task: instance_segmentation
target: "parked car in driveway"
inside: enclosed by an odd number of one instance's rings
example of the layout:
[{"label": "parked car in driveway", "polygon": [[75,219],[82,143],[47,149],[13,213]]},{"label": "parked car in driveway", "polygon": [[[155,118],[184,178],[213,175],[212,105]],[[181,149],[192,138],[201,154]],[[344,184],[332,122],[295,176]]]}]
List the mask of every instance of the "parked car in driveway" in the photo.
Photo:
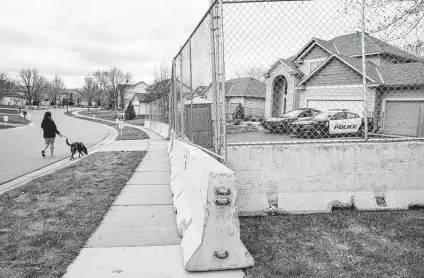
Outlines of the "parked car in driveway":
[{"label": "parked car in driveway", "polygon": [[272,133],[286,133],[290,131],[290,124],[295,121],[301,121],[308,120],[322,112],[312,108],[301,108],[294,110],[290,111],[285,114],[280,118],[270,118],[266,120],[262,123],[263,127],[268,131]]},{"label": "parked car in driveway", "polygon": [[[295,121],[291,123],[291,135],[298,137],[316,138],[316,137],[344,135],[353,135],[362,136],[364,129],[364,119],[357,114],[346,110],[340,110],[334,109],[323,112],[308,120],[304,121]],[[368,119],[368,130],[371,131],[373,126],[372,119]]]}]

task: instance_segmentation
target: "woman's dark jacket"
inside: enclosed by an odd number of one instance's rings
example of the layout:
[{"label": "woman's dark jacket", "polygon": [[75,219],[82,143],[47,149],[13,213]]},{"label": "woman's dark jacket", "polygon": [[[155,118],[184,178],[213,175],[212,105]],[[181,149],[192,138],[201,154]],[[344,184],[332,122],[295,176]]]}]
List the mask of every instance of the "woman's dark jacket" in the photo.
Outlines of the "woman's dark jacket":
[{"label": "woman's dark jacket", "polygon": [[44,118],[41,124],[41,128],[43,129],[43,138],[52,138],[56,137],[56,134],[60,134],[60,132],[58,131],[56,126],[53,120],[52,119]]}]

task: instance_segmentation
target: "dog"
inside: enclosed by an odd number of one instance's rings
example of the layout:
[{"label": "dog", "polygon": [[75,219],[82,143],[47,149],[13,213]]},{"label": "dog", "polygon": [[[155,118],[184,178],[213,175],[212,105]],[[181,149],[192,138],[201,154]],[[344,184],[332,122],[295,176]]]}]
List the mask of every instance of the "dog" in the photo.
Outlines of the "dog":
[{"label": "dog", "polygon": [[83,143],[81,142],[75,142],[71,144],[68,141],[68,139],[66,139],[66,144],[70,146],[71,152],[72,153],[70,159],[70,160],[75,159],[74,156],[77,151],[79,154],[79,158],[85,154],[87,155],[88,153],[87,149]]}]

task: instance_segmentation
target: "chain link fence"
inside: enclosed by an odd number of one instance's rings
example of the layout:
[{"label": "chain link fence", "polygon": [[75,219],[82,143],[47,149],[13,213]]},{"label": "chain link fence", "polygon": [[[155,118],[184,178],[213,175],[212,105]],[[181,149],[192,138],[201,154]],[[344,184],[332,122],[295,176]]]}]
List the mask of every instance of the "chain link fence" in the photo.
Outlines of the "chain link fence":
[{"label": "chain link fence", "polygon": [[340,1],[324,0],[306,1],[248,0],[242,1],[215,1],[175,59],[173,65],[173,126],[179,137],[205,148],[224,158],[226,143],[290,142],[334,140],[365,140],[399,138],[415,139],[424,137],[424,33],[422,21],[424,10],[421,1],[370,1],[344,0]]},{"label": "chain link fence", "polygon": [[156,122],[168,124],[170,119],[169,118],[170,113],[169,110],[170,105],[169,104],[169,98],[167,95],[166,97],[162,97],[150,102],[146,102],[146,119],[153,122]]},{"label": "chain link fence", "polygon": [[224,101],[224,84],[222,20],[222,6],[217,0],[209,9],[173,61],[172,72],[173,87],[172,106],[173,119],[171,123],[177,137],[201,148],[220,159],[225,159],[225,118],[221,115],[226,115]]}]

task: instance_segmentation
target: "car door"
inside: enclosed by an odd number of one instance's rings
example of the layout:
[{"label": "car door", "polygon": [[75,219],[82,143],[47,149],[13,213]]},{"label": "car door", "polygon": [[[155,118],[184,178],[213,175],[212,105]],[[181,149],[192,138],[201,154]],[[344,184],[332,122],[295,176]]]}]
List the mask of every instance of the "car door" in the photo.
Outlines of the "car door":
[{"label": "car door", "polygon": [[[330,126],[329,133],[332,134],[339,134],[354,133],[358,132],[359,128],[361,124],[361,120],[359,117],[358,119],[354,118],[355,119],[349,118],[348,120],[348,113],[343,111],[344,112],[338,112],[333,115],[330,119]],[[359,123],[358,121],[359,118]]]},{"label": "car door", "polygon": [[360,128],[362,124],[362,120],[359,115],[355,113],[347,112],[347,122],[348,124],[351,128],[351,132],[348,133],[358,133]]}]

